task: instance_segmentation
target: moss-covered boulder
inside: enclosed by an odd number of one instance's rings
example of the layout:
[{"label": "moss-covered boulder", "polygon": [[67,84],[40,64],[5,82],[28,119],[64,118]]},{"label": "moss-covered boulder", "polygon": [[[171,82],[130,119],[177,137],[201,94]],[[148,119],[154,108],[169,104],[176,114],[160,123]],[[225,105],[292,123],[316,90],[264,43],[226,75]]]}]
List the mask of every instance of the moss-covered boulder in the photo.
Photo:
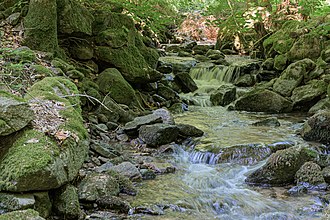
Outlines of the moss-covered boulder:
[{"label": "moss-covered boulder", "polygon": [[320,37],[318,34],[314,33],[309,33],[311,34],[307,34],[300,37],[297,42],[295,42],[290,50],[287,54],[288,55],[288,59],[292,62],[307,58],[314,60],[315,60],[320,56],[321,52],[321,46]]},{"label": "moss-covered boulder", "polygon": [[17,97],[11,94],[4,91],[0,91],[0,136],[5,136],[20,130],[26,126],[31,122],[34,116],[33,112],[29,107],[27,103],[24,99]]},{"label": "moss-covered boulder", "polygon": [[31,0],[29,3],[29,10],[27,15],[24,20],[25,33],[24,44],[31,48],[31,49],[49,52],[54,52],[58,49],[57,30],[57,5],[56,0]]},{"label": "moss-covered boulder", "polygon": [[273,34],[264,41],[263,44],[264,50],[265,48],[266,57],[272,57],[277,54],[284,54],[288,52],[291,48],[295,42],[295,38],[291,35],[290,34],[292,30],[296,30],[305,25],[304,22],[294,20],[290,20],[283,24],[282,28]]},{"label": "moss-covered boulder", "polygon": [[0,213],[5,213],[13,211],[22,210],[32,208],[34,208],[36,202],[34,197],[33,194],[16,194],[0,193],[0,202],[1,200],[0,207]]},{"label": "moss-covered boulder", "polygon": [[277,113],[290,112],[292,109],[292,102],[278,94],[272,91],[265,89],[256,89],[245,94],[238,99],[235,104],[235,108],[236,110],[240,110],[254,112],[262,112]]},{"label": "moss-covered boulder", "polygon": [[105,70],[98,76],[97,83],[99,87],[99,90],[105,95],[109,95],[112,99],[113,97],[114,101],[120,104],[124,104],[131,107],[136,107],[139,105],[134,90],[128,82],[126,81],[118,70],[114,68],[110,68]]},{"label": "moss-covered boulder", "polygon": [[58,23],[58,33],[61,34],[65,34],[69,35],[73,34],[77,35],[78,34],[82,36],[91,35],[92,35],[92,27],[93,21],[94,19],[92,14],[84,7],[77,1],[71,0],[57,0]]},{"label": "moss-covered boulder", "polygon": [[317,164],[313,162],[309,161],[309,162],[304,163],[297,172],[295,176],[295,181],[297,184],[302,183],[308,183],[312,185],[317,185],[325,183],[325,180],[323,176],[321,171],[321,167]]},{"label": "moss-covered boulder", "polygon": [[303,130],[302,130],[301,134],[304,139],[308,141],[315,141],[326,144],[330,142],[330,111],[323,111],[316,114],[307,120],[304,124]]},{"label": "moss-covered boulder", "polygon": [[287,64],[288,60],[286,55],[282,54],[275,56],[274,63],[274,68],[281,71],[285,69],[287,66]]},{"label": "moss-covered boulder", "polygon": [[305,75],[315,68],[315,64],[312,60],[308,59],[304,59],[299,61],[298,61],[289,65],[282,73],[280,77],[276,80],[273,86],[274,91],[280,94],[285,97],[289,97],[294,89],[301,84],[303,80]]},{"label": "moss-covered boulder", "polygon": [[40,217],[38,212],[34,210],[30,209],[26,210],[18,211],[15,211],[1,215],[0,216],[0,220],[45,220],[44,218]]},{"label": "moss-covered boulder", "polygon": [[308,161],[313,160],[314,155],[312,151],[304,147],[292,147],[287,149],[278,151],[271,155],[269,159],[267,160],[266,164],[249,175],[245,181],[249,184],[254,185],[282,186],[284,185],[291,184],[294,182],[295,175],[296,173],[304,163]]},{"label": "moss-covered boulder", "polygon": [[63,218],[64,219],[79,219],[82,215],[82,210],[81,212],[78,196],[78,189],[71,185],[66,185],[54,191],[53,204],[53,208],[57,216],[59,216]]},{"label": "moss-covered boulder", "polygon": [[47,190],[57,188],[66,183],[74,179],[84,160],[87,154],[88,146],[88,134],[83,124],[79,102],[79,97],[75,97],[74,94],[78,94],[78,90],[74,84],[66,79],[58,77],[48,77],[31,86],[27,98],[31,100],[31,107],[35,113],[35,118],[32,123],[34,128],[24,130],[16,140],[12,144],[0,162],[0,190],[19,192],[39,190]]},{"label": "moss-covered boulder", "polygon": [[210,99],[213,105],[218,106],[216,105],[224,106],[228,105],[230,103],[235,100],[236,96],[236,87],[230,84],[225,84],[223,85],[222,85],[215,91],[211,94]]},{"label": "moss-covered boulder", "polygon": [[322,98],[322,96],[325,96],[327,89],[328,84],[321,80],[310,80],[307,85],[301,86],[294,89],[292,93],[291,100],[293,101],[294,107],[295,108],[297,109],[308,110]]}]

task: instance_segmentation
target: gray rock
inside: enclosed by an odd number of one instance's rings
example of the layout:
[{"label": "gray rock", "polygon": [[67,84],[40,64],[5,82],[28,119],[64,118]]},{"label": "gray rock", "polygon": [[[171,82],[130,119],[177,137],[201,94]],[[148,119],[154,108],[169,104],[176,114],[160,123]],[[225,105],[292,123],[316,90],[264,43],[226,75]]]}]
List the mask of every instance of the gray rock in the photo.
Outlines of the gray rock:
[{"label": "gray rock", "polygon": [[165,108],[159,108],[161,109],[154,110],[152,114],[157,116],[161,117],[164,124],[170,124],[174,125],[175,123],[174,118],[170,111]]},{"label": "gray rock", "polygon": [[57,215],[63,218],[64,219],[70,219],[74,220],[75,219],[79,219],[82,215],[82,211],[81,211],[78,197],[78,193],[77,188],[71,185],[67,185],[58,189],[54,192],[53,203],[53,208]]},{"label": "gray rock", "polygon": [[292,147],[287,149],[278,151],[271,155],[267,161],[266,164],[249,175],[245,181],[247,183],[251,185],[260,185],[277,186],[281,186],[291,184],[294,182],[295,174],[305,162],[313,160],[313,154],[311,150],[304,147]]},{"label": "gray rock", "polygon": [[1,214],[4,213],[19,210],[33,208],[36,202],[34,197],[33,194],[16,194],[0,193],[0,212]]},{"label": "gray rock", "polygon": [[323,111],[316,114],[307,120],[304,124],[301,134],[304,139],[308,141],[315,141],[326,144],[330,142],[330,111]]},{"label": "gray rock", "polygon": [[189,72],[189,71],[192,67],[196,65],[197,62],[196,59],[195,59],[191,57],[181,57],[167,56],[165,57],[160,57],[159,60],[159,65],[162,66],[166,65],[169,66],[171,65],[175,74],[181,72]]},{"label": "gray rock", "polygon": [[93,173],[85,177],[79,185],[78,191],[79,199],[85,201],[89,202],[93,202],[102,197],[116,196],[120,193],[119,185],[116,179],[110,175],[105,173]]},{"label": "gray rock", "polygon": [[152,125],[148,125],[142,126],[139,130],[139,137],[149,146],[156,147],[161,145],[168,144],[176,140],[179,134],[179,130],[177,126],[166,124],[156,124]]},{"label": "gray rock", "polygon": [[27,124],[33,120],[34,113],[30,109],[28,105],[24,100],[3,91],[1,91],[0,94],[0,136],[5,136],[20,130],[26,126]]},{"label": "gray rock", "polygon": [[130,179],[130,180],[137,181],[142,179],[141,173],[139,171],[136,167],[136,166],[129,162],[124,162],[120,164],[112,167],[109,169],[112,170]]},{"label": "gray rock", "polygon": [[125,214],[127,214],[131,208],[130,204],[122,199],[117,197],[112,196],[110,197],[105,197],[99,198],[96,202],[100,208],[114,210],[117,212]]},{"label": "gray rock", "polygon": [[125,124],[125,125],[123,128],[124,131],[127,132],[137,131],[141,126],[146,125],[153,124],[157,123],[162,122],[162,117],[158,115],[154,114],[151,114],[147,115],[134,118],[134,120]]},{"label": "gray rock", "polygon": [[99,143],[95,143],[91,145],[91,149],[93,150],[100,155],[107,158],[113,158],[121,155],[112,149],[110,147],[108,144],[101,142]]},{"label": "gray rock", "polygon": [[236,99],[236,87],[230,84],[226,84],[222,85],[215,91],[211,94],[210,99],[213,105],[218,106],[216,105],[225,106],[229,104]]},{"label": "gray rock", "polygon": [[258,126],[265,126],[276,127],[280,126],[280,123],[276,117],[271,117],[264,119],[256,122],[251,125]]}]

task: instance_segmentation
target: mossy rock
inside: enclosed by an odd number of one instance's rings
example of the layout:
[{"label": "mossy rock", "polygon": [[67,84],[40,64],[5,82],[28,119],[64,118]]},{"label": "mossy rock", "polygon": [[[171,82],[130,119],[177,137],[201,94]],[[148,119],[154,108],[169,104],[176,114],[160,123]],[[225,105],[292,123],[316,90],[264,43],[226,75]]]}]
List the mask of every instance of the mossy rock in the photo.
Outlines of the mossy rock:
[{"label": "mossy rock", "polygon": [[36,55],[34,51],[27,47],[20,47],[15,49],[5,48],[0,49],[0,53],[5,60],[8,60],[12,62],[19,63],[23,63],[21,64],[27,63],[31,63],[37,60]]},{"label": "mossy rock", "polygon": [[126,81],[118,70],[114,68],[110,68],[105,70],[98,76],[97,83],[99,87],[99,90],[105,95],[109,94],[108,95],[116,101],[117,103],[122,104],[133,107],[134,106],[138,106],[138,101],[135,95],[135,91],[134,90],[128,82]]},{"label": "mossy rock", "polygon": [[265,89],[256,89],[245,94],[237,100],[235,104],[235,108],[236,110],[240,110],[254,112],[261,112],[278,113],[291,112],[292,110],[292,105],[291,101],[272,91]]},{"label": "mossy rock", "polygon": [[308,141],[315,141],[326,144],[330,143],[330,135],[329,137],[330,129],[330,111],[321,111],[310,118],[305,122],[301,134],[304,139]]},{"label": "mossy rock", "polygon": [[16,211],[8,213],[1,215],[0,216],[0,220],[45,220],[44,218],[40,217],[38,212],[34,210],[30,209],[26,210],[18,211]]},{"label": "mossy rock", "polygon": [[104,31],[108,29],[117,29],[119,30],[124,27],[128,31],[126,32],[132,31],[136,31],[133,19],[127,15],[120,13],[111,12],[107,11],[98,11],[98,12],[95,16],[95,20],[93,24],[93,31],[95,35]]},{"label": "mossy rock", "polygon": [[24,44],[33,49],[48,52],[52,52],[52,53],[56,51],[58,47],[57,32],[57,0],[31,0],[29,4],[29,8],[28,13],[24,20],[25,33]]},{"label": "mossy rock", "polygon": [[321,54],[321,41],[320,36],[314,33],[310,33],[302,36],[298,39],[298,41],[294,43],[292,47],[287,54],[288,60],[292,62],[300,60],[307,58],[314,60],[316,60]]},{"label": "mossy rock", "polygon": [[96,49],[96,56],[98,60],[104,62],[117,68],[121,72],[123,76],[128,82],[133,83],[140,83],[144,84],[146,83],[158,81],[163,75],[159,72],[150,68],[148,64],[143,57],[140,52],[135,46],[131,46],[114,49],[114,48],[102,46],[98,46]]},{"label": "mossy rock", "polygon": [[294,182],[295,175],[296,173],[304,163],[313,160],[317,155],[311,150],[307,148],[303,147],[295,147],[297,146],[286,149],[277,151],[270,156],[265,165],[260,168],[256,170],[247,177],[246,181],[248,184],[255,185],[281,186],[291,184]]},{"label": "mossy rock", "polygon": [[76,68],[73,65],[69,64],[63,60],[59,58],[56,58],[51,61],[52,66],[56,67],[54,68],[58,68],[60,69],[65,73],[71,70],[73,70]]},{"label": "mossy rock", "polygon": [[[47,77],[32,86],[28,94],[28,99],[35,99],[56,101],[61,103],[66,107],[58,112],[65,119],[64,123],[60,125],[58,129],[67,132],[68,136],[59,142],[55,142],[54,138],[46,136],[44,133],[33,129],[28,129],[22,132],[20,136],[12,145],[2,159],[0,163],[0,189],[2,190],[18,192],[38,190],[47,190],[57,188],[66,183],[74,179],[84,160],[87,154],[88,146],[88,135],[87,131],[84,127],[79,102],[79,97],[71,97],[74,94],[78,94],[78,90],[74,84],[66,79],[58,77]],[[61,97],[67,95],[68,97]]]},{"label": "mossy rock", "polygon": [[123,27],[119,29],[107,29],[99,33],[97,37],[96,38],[96,44],[100,46],[109,46],[113,48],[121,48],[121,47],[130,45],[131,46],[133,45],[134,47],[134,36],[132,33],[134,32],[128,32],[128,30]]},{"label": "mossy rock", "polygon": [[54,76],[54,72],[49,69],[46,67],[42,65],[31,65],[30,67],[36,75],[40,75],[42,77],[49,77]]},{"label": "mossy rock", "polygon": [[312,60],[308,59],[304,59],[299,61],[298,61],[289,65],[282,73],[280,77],[276,80],[273,86],[274,91],[280,94],[285,97],[290,97],[293,90],[302,83],[303,80],[305,75],[307,75],[310,71],[314,69],[316,65]]},{"label": "mossy rock", "polygon": [[78,192],[77,188],[71,185],[66,185],[54,191],[53,204],[53,208],[57,215],[60,216],[65,219],[78,219],[82,214],[82,210],[81,212],[78,196]]},{"label": "mossy rock", "polygon": [[94,19],[93,15],[86,8],[82,6],[80,2],[72,0],[60,0],[62,1],[57,1],[58,21],[58,32],[61,34],[79,34],[83,36],[90,35],[92,35],[92,26]]},{"label": "mossy rock", "polygon": [[291,48],[293,45],[295,41],[295,39],[291,37],[290,32],[304,26],[304,22],[297,21],[293,20],[285,22],[280,30],[279,30],[266,39],[263,43],[263,47],[264,47],[266,55],[266,57],[272,57],[277,54],[284,54],[288,52]]},{"label": "mossy rock", "polygon": [[296,183],[308,183],[312,185],[317,185],[325,183],[325,180],[323,176],[321,171],[321,167],[317,164],[313,162],[309,161],[302,165],[300,169],[297,172],[295,176],[295,179]]},{"label": "mossy rock", "polygon": [[69,46],[69,50],[72,57],[79,60],[89,60],[93,58],[94,54],[94,49],[91,43],[87,41],[78,41],[79,43],[76,42]]},{"label": "mossy rock", "polygon": [[286,55],[282,54],[280,55],[276,55],[274,61],[274,68],[278,70],[284,70],[287,66],[287,64],[288,60]]}]

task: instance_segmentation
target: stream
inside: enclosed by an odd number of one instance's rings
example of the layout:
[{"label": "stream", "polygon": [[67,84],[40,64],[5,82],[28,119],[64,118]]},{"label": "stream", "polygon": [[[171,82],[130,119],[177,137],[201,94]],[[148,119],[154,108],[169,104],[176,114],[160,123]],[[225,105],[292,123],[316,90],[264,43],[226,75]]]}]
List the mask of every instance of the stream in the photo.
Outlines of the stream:
[{"label": "stream", "polygon": [[[249,145],[253,144],[262,146],[277,143],[290,143],[294,145],[309,145],[297,134],[307,115],[299,114],[270,114],[229,111],[224,107],[218,106],[211,106],[208,102],[209,96],[206,92],[219,86],[219,73],[213,74],[204,69],[205,74],[194,74],[192,70],[190,73],[200,88],[193,94],[182,95],[183,98],[194,100],[195,106],[189,106],[189,111],[175,115],[175,122],[193,125],[205,132],[203,137],[185,142],[181,145],[175,145],[175,152],[167,160],[177,168],[176,173],[159,176],[154,180],[143,181],[138,187],[139,193],[131,202],[133,207],[148,209],[152,215],[132,215],[130,219],[221,219],[225,220],[248,219],[267,220],[320,219],[322,210],[326,206],[324,197],[328,196],[323,192],[311,192],[297,196],[290,196],[287,192],[291,187],[277,187],[265,188],[248,186],[244,181],[248,174],[261,166],[265,163],[265,159],[259,160],[248,158],[244,162],[236,160],[219,163],[217,155],[224,148],[234,146]],[[280,123],[280,127],[258,126],[251,125],[255,122],[270,117],[276,117]],[[238,158],[247,152],[237,150]],[[255,151],[256,156],[265,152]],[[204,77],[208,72],[211,77]],[[225,76],[220,76],[222,81]]]}]

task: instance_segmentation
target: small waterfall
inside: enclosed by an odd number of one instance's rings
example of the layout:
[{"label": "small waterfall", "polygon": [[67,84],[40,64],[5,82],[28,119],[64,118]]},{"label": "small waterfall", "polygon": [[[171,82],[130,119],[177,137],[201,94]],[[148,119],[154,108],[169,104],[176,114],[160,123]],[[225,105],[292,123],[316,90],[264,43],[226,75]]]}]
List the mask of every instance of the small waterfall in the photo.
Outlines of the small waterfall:
[{"label": "small waterfall", "polygon": [[194,152],[190,153],[189,158],[192,163],[202,163],[207,164],[214,165],[218,163],[218,154],[215,154],[210,152],[206,152],[192,151]]}]

